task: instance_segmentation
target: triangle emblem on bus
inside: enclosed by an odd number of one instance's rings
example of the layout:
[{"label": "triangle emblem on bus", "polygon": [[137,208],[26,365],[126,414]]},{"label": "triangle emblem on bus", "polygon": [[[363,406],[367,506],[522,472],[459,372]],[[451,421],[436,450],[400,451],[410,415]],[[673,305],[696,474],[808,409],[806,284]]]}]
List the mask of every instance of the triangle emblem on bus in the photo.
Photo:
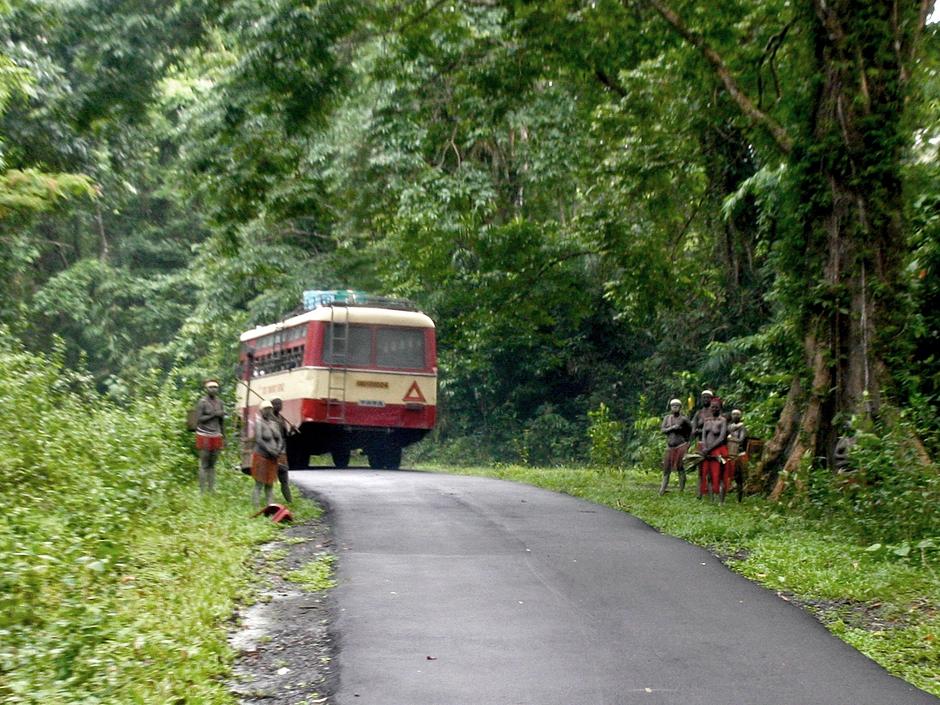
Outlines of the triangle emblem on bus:
[{"label": "triangle emblem on bus", "polygon": [[403,401],[410,402],[427,402],[419,387],[417,381],[414,381],[403,398]]}]

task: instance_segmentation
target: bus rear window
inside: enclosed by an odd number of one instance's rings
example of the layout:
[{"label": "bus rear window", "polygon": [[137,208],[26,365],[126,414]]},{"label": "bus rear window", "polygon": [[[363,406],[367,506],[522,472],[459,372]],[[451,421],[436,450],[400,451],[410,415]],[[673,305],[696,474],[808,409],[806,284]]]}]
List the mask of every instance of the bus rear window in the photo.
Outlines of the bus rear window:
[{"label": "bus rear window", "polygon": [[323,350],[323,358],[325,363],[361,367],[367,367],[371,364],[372,342],[372,332],[370,327],[351,325],[348,329],[348,341],[343,341],[340,337],[343,332],[343,327],[337,325],[336,329],[339,333],[335,342],[332,341],[332,332],[329,325],[325,331]]},{"label": "bus rear window", "polygon": [[384,368],[415,369],[425,368],[425,335],[423,329],[377,328],[376,333],[376,366]]}]

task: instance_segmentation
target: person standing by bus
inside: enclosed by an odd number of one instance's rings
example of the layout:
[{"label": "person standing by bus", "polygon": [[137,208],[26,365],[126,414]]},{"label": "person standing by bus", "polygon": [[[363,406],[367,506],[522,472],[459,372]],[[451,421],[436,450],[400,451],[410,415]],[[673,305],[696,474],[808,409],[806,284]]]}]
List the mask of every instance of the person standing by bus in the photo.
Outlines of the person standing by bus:
[{"label": "person standing by bus", "polygon": [[289,482],[289,465],[286,450],[286,440],[289,435],[292,435],[298,431],[282,414],[283,403],[280,398],[275,398],[271,400],[274,417],[280,427],[284,448],[278,459],[277,477],[285,502],[292,503],[292,495]]},{"label": "person standing by bus", "polygon": [[202,493],[210,493],[214,492],[216,461],[224,443],[223,435],[225,414],[223,403],[219,396],[219,382],[213,378],[204,382],[205,394],[199,401],[196,408],[196,447],[199,452],[200,461],[199,474],[199,485]]},{"label": "person standing by bus", "polygon": [[[277,476],[278,466],[278,459],[284,448],[284,443],[279,424],[274,417],[274,410],[270,400],[260,402],[259,409],[260,416],[255,420],[254,429],[255,447],[252,457],[251,474],[254,481],[252,500],[254,507],[259,510],[271,504],[273,489],[273,484]],[[260,497],[263,489],[264,495],[264,505],[260,505]]]}]

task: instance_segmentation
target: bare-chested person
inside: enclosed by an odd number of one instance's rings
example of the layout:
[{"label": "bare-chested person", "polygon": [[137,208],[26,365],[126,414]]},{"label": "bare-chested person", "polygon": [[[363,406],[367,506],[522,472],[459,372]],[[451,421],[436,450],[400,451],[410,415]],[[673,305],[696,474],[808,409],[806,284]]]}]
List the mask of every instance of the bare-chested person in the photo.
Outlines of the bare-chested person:
[{"label": "bare-chested person", "polygon": [[711,401],[715,394],[710,390],[706,389],[701,392],[700,399],[700,405],[696,410],[691,419],[692,435],[692,439],[696,441],[701,441],[701,431],[703,423],[706,417],[710,415],[709,409]]},{"label": "bare-chested person", "polygon": [[[702,451],[701,436],[702,426],[705,419],[709,414],[709,406],[714,394],[711,390],[706,389],[701,392],[700,399],[700,406],[695,412],[691,420],[691,440],[697,450]],[[698,497],[701,498],[703,485],[703,465],[699,462],[698,467],[699,482],[698,487]]]},{"label": "bare-chested person", "polygon": [[747,464],[746,446],[747,440],[747,430],[742,420],[742,412],[735,408],[731,413],[728,429],[727,445],[728,449],[728,459],[722,472],[721,495],[722,503],[733,477],[737,487],[738,502],[742,501],[743,495],[744,474]]},{"label": "bare-chested person", "polygon": [[288,436],[297,433],[297,429],[282,415],[283,401],[279,398],[273,398],[271,402],[275,421],[278,423],[285,446],[278,458],[278,466],[277,477],[285,502],[292,503],[292,495],[289,480],[289,465],[286,450],[286,440]]},{"label": "bare-chested person", "polygon": [[225,415],[224,407],[222,401],[219,397],[219,382],[214,379],[208,379],[204,384],[205,394],[198,402],[196,408],[196,447],[199,452],[200,461],[199,474],[199,485],[202,493],[212,493],[215,487],[216,463],[219,454],[224,444],[223,436]]},{"label": "bare-chested person", "polygon": [[703,496],[707,490],[711,496],[716,497],[719,493],[719,481],[725,460],[728,454],[726,442],[728,433],[727,422],[721,415],[721,400],[717,397],[713,397],[710,402],[709,415],[705,417],[702,427],[702,454],[704,458],[701,466],[699,496]]},{"label": "bare-chested person", "polygon": [[670,413],[664,417],[661,426],[661,432],[666,435],[667,445],[663,466],[663,477],[659,494],[663,495],[668,487],[670,475],[673,470],[679,471],[679,489],[683,492],[686,481],[686,471],[682,461],[689,446],[689,438],[691,431],[691,424],[688,418],[681,413],[681,403],[679,399],[671,399],[670,404]]}]

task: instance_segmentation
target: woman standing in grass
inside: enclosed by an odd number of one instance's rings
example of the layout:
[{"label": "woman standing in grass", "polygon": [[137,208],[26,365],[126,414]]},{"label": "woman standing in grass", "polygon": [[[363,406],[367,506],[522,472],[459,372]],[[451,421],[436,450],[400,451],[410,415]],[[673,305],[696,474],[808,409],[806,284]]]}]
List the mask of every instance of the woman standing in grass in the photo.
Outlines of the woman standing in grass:
[{"label": "woman standing in grass", "polygon": [[[284,449],[284,439],[279,425],[274,417],[274,411],[271,401],[265,400],[259,406],[260,417],[256,419],[254,431],[255,446],[252,458],[251,474],[254,480],[254,486],[252,498],[254,507],[259,510],[271,503],[274,483],[277,477],[278,465],[278,458]],[[260,497],[263,488],[264,494],[264,504],[260,505]]]}]

